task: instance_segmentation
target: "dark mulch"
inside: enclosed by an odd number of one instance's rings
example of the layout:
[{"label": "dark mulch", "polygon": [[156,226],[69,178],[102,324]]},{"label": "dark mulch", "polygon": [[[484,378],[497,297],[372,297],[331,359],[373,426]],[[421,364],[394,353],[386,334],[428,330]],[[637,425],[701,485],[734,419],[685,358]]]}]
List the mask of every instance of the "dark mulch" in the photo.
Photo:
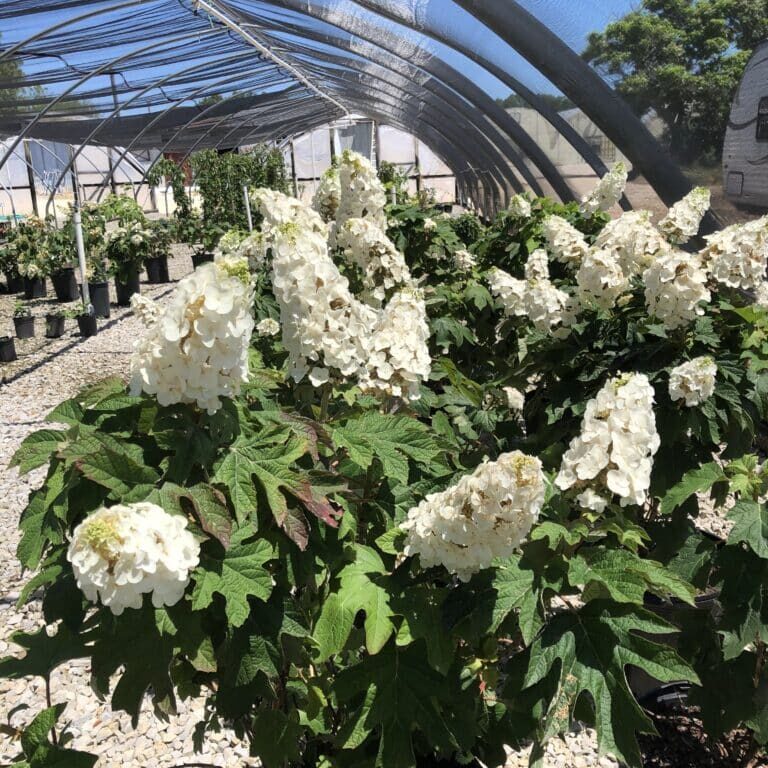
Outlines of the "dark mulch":
[{"label": "dark mulch", "polygon": [[690,714],[651,714],[659,733],[658,737],[640,736],[640,742],[645,768],[768,768],[768,756],[765,750],[751,750],[751,740],[748,732],[744,730],[736,730],[724,737],[715,741],[709,738],[704,732],[700,721]]}]

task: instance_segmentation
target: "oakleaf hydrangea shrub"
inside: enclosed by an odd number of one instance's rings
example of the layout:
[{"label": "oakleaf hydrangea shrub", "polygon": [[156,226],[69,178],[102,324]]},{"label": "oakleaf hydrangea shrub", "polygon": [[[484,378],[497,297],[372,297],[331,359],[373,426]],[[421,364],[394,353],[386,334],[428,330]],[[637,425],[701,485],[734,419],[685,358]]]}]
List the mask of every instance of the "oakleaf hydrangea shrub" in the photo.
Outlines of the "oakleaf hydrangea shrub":
[{"label": "oakleaf hydrangea shrub", "polygon": [[[437,763],[502,765],[506,746],[534,740],[534,756],[577,718],[596,726],[600,749],[633,767],[642,765],[636,734],[655,730],[628,683],[629,664],[662,683],[686,681],[708,731],[714,738],[738,726],[750,729],[756,750],[768,740],[765,718],[768,562],[764,420],[768,414],[768,313],[759,303],[768,256],[763,221],[697,241],[705,200],[698,192],[659,223],[645,211],[609,218],[624,189],[625,171],[617,167],[580,206],[519,196],[471,244],[459,240],[448,216],[415,202],[384,207],[383,186],[365,159],[345,152],[310,207],[277,191],[251,190],[262,217],[259,233],[223,239],[216,259],[180,283],[165,306],[134,305],[148,327],[134,355],[132,389],[119,378],[98,382],[53,410],[50,427],[27,437],[12,461],[22,472],[47,467],[22,516],[18,561],[32,573],[18,602],[40,597],[47,628],[13,635],[22,652],[0,661],[0,675],[49,677],[53,665],[89,658],[96,692],[132,717],[173,717],[178,699],[201,694],[208,699],[196,738],[229,725],[267,768],[413,768]],[[46,735],[62,712],[54,704],[29,725],[23,748],[62,757]],[[733,523],[726,540],[707,532],[698,511],[704,496]],[[698,595],[717,594],[718,610],[696,610]]]}]

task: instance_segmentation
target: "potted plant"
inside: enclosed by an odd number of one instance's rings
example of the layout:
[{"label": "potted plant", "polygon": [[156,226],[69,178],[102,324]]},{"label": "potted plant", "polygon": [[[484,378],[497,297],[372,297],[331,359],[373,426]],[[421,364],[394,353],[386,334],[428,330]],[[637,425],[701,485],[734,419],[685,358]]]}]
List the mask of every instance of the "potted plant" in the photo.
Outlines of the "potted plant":
[{"label": "potted plant", "polygon": [[23,339],[34,337],[34,318],[29,307],[21,301],[16,301],[14,307],[13,318],[15,329],[16,338]]},{"label": "potted plant", "polygon": [[77,321],[80,335],[84,337],[88,337],[96,335],[98,328],[96,315],[89,311],[89,307],[82,303],[79,308],[79,310],[74,312],[74,317]]},{"label": "potted plant", "polygon": [[94,249],[89,252],[87,262],[87,272],[90,302],[93,307],[95,317],[110,318],[109,270],[104,257],[103,242],[98,249]]},{"label": "potted plant", "polygon": [[146,227],[146,222],[133,222],[127,226],[118,228],[109,234],[106,245],[106,252],[109,259],[111,273],[114,277],[117,294],[117,302],[119,306],[129,306],[132,295],[140,292],[139,274],[144,263],[151,253],[151,244],[152,234]]},{"label": "potted plant", "polygon": [[24,291],[26,299],[45,298],[47,291],[45,281],[48,271],[48,247],[45,223],[36,217],[30,217],[24,221],[19,223],[14,234],[13,245],[18,267],[18,272],[24,279]]},{"label": "potted plant", "polygon": [[46,329],[45,334],[46,338],[59,338],[64,334],[65,328],[65,323],[68,313],[66,310],[56,310],[53,312],[46,314]]},{"label": "potted plant", "polygon": [[220,226],[209,223],[204,223],[200,230],[199,235],[200,242],[196,244],[195,250],[192,255],[193,267],[196,268],[202,264],[214,261],[214,253],[219,241],[224,233],[224,231]]},{"label": "potted plant", "polygon": [[168,256],[172,237],[172,223],[167,220],[158,220],[149,224],[149,229],[152,233],[151,246],[151,254],[144,263],[149,283],[154,284],[169,282]]},{"label": "potted plant", "polygon": [[8,294],[16,294],[22,291],[24,286],[23,279],[19,274],[15,248],[13,242],[14,230],[11,230],[6,241],[0,245],[0,269],[5,275]]},{"label": "potted plant", "polygon": [[0,336],[0,362],[7,363],[15,361],[17,358],[13,336]]},{"label": "potted plant", "polygon": [[73,261],[74,239],[73,231],[68,227],[60,230],[49,228],[47,240],[48,260],[47,271],[50,275],[57,301],[62,302],[69,302],[76,301],[78,297],[78,288]]}]

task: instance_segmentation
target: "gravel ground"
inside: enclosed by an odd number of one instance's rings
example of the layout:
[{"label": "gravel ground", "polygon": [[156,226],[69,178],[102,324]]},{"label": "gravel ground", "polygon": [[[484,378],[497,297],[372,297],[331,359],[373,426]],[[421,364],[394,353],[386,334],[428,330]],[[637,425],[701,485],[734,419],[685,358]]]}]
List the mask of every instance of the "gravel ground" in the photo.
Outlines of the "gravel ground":
[{"label": "gravel ground", "polygon": [[[18,610],[13,606],[27,577],[21,573],[14,553],[18,541],[17,522],[30,490],[41,483],[45,473],[44,467],[24,477],[6,468],[12,454],[27,434],[47,425],[43,418],[61,401],[76,394],[83,386],[109,375],[125,376],[133,343],[143,328],[127,309],[116,308],[113,295],[112,317],[101,321],[98,335],[91,338],[79,338],[75,321],[68,321],[68,330],[62,338],[17,341],[18,362],[0,366],[0,525],[5,534],[0,540],[0,656],[19,652],[8,638],[13,631],[36,631],[42,624],[39,601],[32,601]],[[74,738],[70,746],[101,755],[97,767],[166,768],[188,764],[231,767],[258,765],[229,730],[208,735],[204,753],[194,754],[192,733],[203,712],[203,699],[179,702],[179,716],[166,723],[155,718],[148,703],[135,730],[126,714],[111,712],[108,702],[100,703],[90,688],[88,660],[77,660],[58,668],[52,675],[52,702],[68,702],[63,718]],[[597,755],[595,732],[590,729],[579,729],[567,735],[565,740],[554,739],[548,745],[543,768],[618,768],[615,760]],[[28,705],[33,713],[46,707],[44,686],[40,679],[4,680],[0,680],[0,719],[18,705]],[[192,269],[187,249],[178,249],[170,263],[171,278],[177,280]],[[0,295],[0,335],[11,331],[14,296]],[[19,753],[18,744],[0,733],[0,765]],[[509,752],[508,768],[527,767],[531,748]],[[158,300],[170,293],[173,285],[142,285],[142,293]],[[31,302],[35,316],[41,318],[54,302],[50,299]],[[27,721],[26,713],[21,711],[12,718],[13,726]],[[43,335],[43,319],[37,321],[37,333]]]}]

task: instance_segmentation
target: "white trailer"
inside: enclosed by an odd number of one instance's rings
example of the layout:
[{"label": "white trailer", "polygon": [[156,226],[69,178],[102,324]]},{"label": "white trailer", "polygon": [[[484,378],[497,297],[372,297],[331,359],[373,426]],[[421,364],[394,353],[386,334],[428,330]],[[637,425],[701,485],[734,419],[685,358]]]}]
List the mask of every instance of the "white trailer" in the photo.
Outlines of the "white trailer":
[{"label": "white trailer", "polygon": [[727,197],[738,206],[753,209],[768,209],[768,40],[758,46],[748,64],[734,100],[725,139],[723,157],[724,187]]}]

